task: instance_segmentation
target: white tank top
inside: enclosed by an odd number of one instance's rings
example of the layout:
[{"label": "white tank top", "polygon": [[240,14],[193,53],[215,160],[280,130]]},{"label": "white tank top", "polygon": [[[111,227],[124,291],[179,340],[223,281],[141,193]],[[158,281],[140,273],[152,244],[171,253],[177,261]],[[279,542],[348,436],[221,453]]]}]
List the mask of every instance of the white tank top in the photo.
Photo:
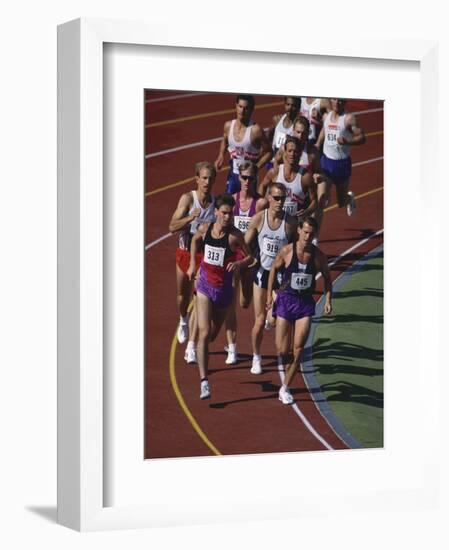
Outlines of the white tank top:
[{"label": "white tank top", "polygon": [[323,124],[325,136],[324,139],[323,153],[329,158],[335,160],[342,160],[349,157],[350,145],[340,145],[337,141],[338,137],[343,136],[349,136],[350,134],[345,127],[345,122],[346,114],[338,115],[336,120],[330,118],[335,114],[331,111],[326,117]]},{"label": "white tank top", "polygon": [[191,191],[193,199],[193,203],[188,213],[189,216],[196,209],[200,209],[200,215],[182,229],[179,236],[179,248],[186,250],[190,250],[190,245],[192,237],[196,232],[200,224],[204,223],[215,222],[214,205],[214,198],[211,194],[211,203],[205,208],[202,207],[198,199],[197,190]]},{"label": "white tank top", "polygon": [[287,115],[285,113],[279,121],[275,128],[272,144],[273,152],[277,152],[285,142],[287,136],[292,135],[293,131],[293,123],[289,128],[285,128],[283,123]]},{"label": "white tank top", "polygon": [[321,103],[320,98],[314,98],[311,104],[307,103],[307,98],[303,97],[301,99],[301,105],[300,114],[309,120],[310,123],[308,140],[317,140],[317,126],[311,122],[311,118],[317,118],[320,112],[321,107]]},{"label": "white tank top", "polygon": [[273,262],[282,247],[285,246],[288,242],[285,225],[286,212],[278,229],[275,230],[271,229],[268,223],[268,210],[264,210],[264,219],[262,227],[258,235],[259,257],[261,267],[266,270],[270,270]]},{"label": "white tank top", "polygon": [[302,207],[306,196],[303,190],[301,181],[303,177],[299,171],[292,182],[286,182],[284,171],[284,164],[279,165],[279,170],[276,181],[285,185],[286,189],[286,199],[284,203],[284,211],[291,215],[295,215],[298,210]]},{"label": "white tank top", "polygon": [[234,137],[234,129],[236,120],[234,119],[231,123],[228,138],[228,149],[232,162],[233,173],[238,174],[240,164],[245,160],[249,160],[256,163],[259,158],[261,152],[251,144],[251,129],[254,124],[252,121],[247,128],[242,141],[237,141]]}]

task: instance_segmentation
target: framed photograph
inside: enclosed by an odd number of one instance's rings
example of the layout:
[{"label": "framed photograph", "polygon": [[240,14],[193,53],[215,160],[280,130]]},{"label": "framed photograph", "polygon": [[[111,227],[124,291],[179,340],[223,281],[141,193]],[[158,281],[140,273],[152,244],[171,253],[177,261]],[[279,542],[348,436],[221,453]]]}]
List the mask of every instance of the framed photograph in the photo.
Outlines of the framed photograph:
[{"label": "framed photograph", "polygon": [[[438,68],[434,43],[362,41],[356,45],[287,39],[280,49],[270,51],[250,33],[229,50],[210,29],[197,41],[180,31],[167,36],[156,24],[77,19],[58,28],[58,187],[59,345],[58,360],[58,522],[78,530],[90,530],[273,519],[285,517],[329,516],[337,507],[340,514],[363,508],[369,514],[398,508],[415,511],[437,505],[438,477],[422,475],[423,468],[438,464],[435,435],[439,404],[427,397],[422,380],[438,380],[437,332],[426,324],[439,289],[428,285],[425,265],[416,261],[413,277],[404,277],[402,266],[423,252],[426,241],[412,233],[404,241],[404,228],[414,228],[418,212],[432,232],[436,225],[428,198],[437,196],[435,165],[429,161],[437,139],[423,108],[432,98]],[[286,98],[323,98],[322,126],[335,117],[331,101],[344,98],[346,111],[357,116],[353,128],[362,129],[367,142],[352,148],[351,186],[357,209],[348,216],[348,201],[337,205],[337,185],[331,184],[317,245],[328,256],[334,279],[334,317],[322,315],[324,300],[316,302],[317,313],[306,348],[311,350],[290,388],[296,403],[287,407],[277,397],[285,371],[278,363],[274,329],[264,331],[261,372],[253,373],[253,305],[244,311],[237,302],[237,359],[227,365],[225,326],[209,350],[210,399],[201,399],[198,367],[185,361],[187,340],[177,336],[180,318],[175,257],[182,223],[194,206],[178,212],[181,198],[199,185],[196,163],[204,161],[214,168],[214,196],[226,191],[229,156],[217,163],[227,122],[238,118],[239,93],[255,99],[254,122],[274,141],[276,123],[286,111]],[[410,140],[418,123],[427,139],[414,148],[414,163],[397,161],[409,154]],[[411,454],[410,444],[418,425],[425,435]],[[263,162],[257,184],[265,182],[270,169]],[[437,264],[437,250],[426,246],[426,257]],[[284,479],[282,472],[308,472]],[[412,295],[414,315],[406,315]],[[315,289],[323,294],[323,277]]]}]

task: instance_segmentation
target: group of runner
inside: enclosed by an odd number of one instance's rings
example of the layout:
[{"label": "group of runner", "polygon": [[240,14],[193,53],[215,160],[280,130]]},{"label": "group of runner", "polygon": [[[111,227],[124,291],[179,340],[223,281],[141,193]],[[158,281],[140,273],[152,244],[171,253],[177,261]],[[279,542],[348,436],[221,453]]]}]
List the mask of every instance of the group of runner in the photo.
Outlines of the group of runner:
[{"label": "group of runner", "polygon": [[[216,162],[198,162],[195,168],[196,189],[182,194],[169,225],[170,232],[179,232],[179,243],[176,253],[177,300],[180,317],[177,333],[178,342],[186,345],[184,358],[188,364],[198,363],[200,379],[200,399],[208,399],[211,393],[208,377],[209,343],[215,339],[224,323],[226,329],[227,353],[226,364],[231,365],[238,362],[236,343],[237,327],[237,299],[241,308],[248,308],[253,300],[254,322],[251,334],[253,356],[250,372],[256,376],[262,373],[261,349],[264,330],[275,326],[275,340],[279,369],[285,373],[278,397],[283,404],[294,403],[289,387],[299,366],[315,310],[314,296],[316,273],[321,272],[324,281],[325,313],[332,313],[332,287],[326,256],[317,246],[324,210],[329,201],[331,185],[335,186],[338,206],[353,215],[355,208],[354,194],[349,190],[351,171],[350,146],[364,144],[365,136],[352,113],[345,113],[345,100],[291,97],[284,98],[285,113],[274,117],[268,133],[251,119],[255,104],[253,96],[240,94],[236,98],[236,118],[225,123]],[[213,194],[217,171],[223,167],[227,153],[230,165],[225,192],[217,195]],[[266,168],[265,176],[258,183],[258,170]]]}]

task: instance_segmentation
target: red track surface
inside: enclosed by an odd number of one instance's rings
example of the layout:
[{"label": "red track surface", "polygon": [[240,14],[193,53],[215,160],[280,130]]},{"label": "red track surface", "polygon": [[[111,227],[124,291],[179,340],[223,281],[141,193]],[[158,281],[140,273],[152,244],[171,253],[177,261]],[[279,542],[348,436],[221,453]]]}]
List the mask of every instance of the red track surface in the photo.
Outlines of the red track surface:
[{"label": "red track surface", "polygon": [[[183,359],[184,347],[177,344],[173,369],[182,399],[209,442],[222,454],[241,454],[326,449],[308,429],[290,407],[281,405],[277,398],[279,384],[274,343],[274,331],[265,332],[262,350],[264,373],[259,376],[250,375],[251,357],[250,331],[253,321],[252,305],[248,311],[238,310],[238,352],[243,358],[236,366],[225,366],[224,330],[210,347],[210,380],[212,399],[205,402],[199,400],[199,379],[197,366],[187,366]],[[162,240],[146,251],[145,279],[146,343],[145,378],[145,454],[146,458],[210,455],[214,452],[198,434],[182,408],[175,393],[169,371],[170,352],[178,320],[174,261],[177,235]],[[356,215],[349,219],[343,210],[331,208],[326,212],[320,239],[320,247],[331,260],[383,226],[383,182],[383,161],[377,161],[357,166],[358,162],[383,156],[383,111],[358,116],[359,123],[368,135],[366,144],[352,149],[353,171],[351,188],[358,198]],[[146,125],[163,123],[146,129],[146,154],[221,137],[224,121],[233,118],[234,95],[204,94],[179,99],[146,103]],[[219,144],[215,142],[146,159],[146,210],[145,241],[147,245],[167,234],[169,221],[181,194],[194,188],[194,166],[197,161],[216,159]],[[334,449],[346,448],[317,410],[302,378],[298,375],[294,380],[292,392],[300,409],[315,430]],[[273,115],[283,111],[282,98],[270,96],[258,96],[253,119],[264,127],[268,126]],[[370,240],[340,261],[331,270],[333,279],[356,260],[381,242],[381,236]],[[382,103],[350,100],[346,109],[351,112],[382,107]],[[147,93],[148,100],[187,93],[172,91]],[[218,174],[214,190],[217,194],[224,189],[226,170]],[[203,114],[226,110],[231,112],[199,118]],[[189,178],[193,178],[180,185],[159,190]],[[170,124],[165,122],[183,118],[190,119]],[[259,106],[271,103],[279,105],[263,108]],[[332,204],[336,201],[333,189]]]}]

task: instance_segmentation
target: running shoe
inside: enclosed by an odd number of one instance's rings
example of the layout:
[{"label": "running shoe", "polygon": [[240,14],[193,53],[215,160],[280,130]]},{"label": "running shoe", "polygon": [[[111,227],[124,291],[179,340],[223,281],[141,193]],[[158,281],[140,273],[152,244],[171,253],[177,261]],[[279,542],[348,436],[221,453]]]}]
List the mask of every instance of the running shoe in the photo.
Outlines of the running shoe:
[{"label": "running shoe", "polygon": [[227,353],[228,353],[225,363],[229,365],[233,365],[237,363],[237,355],[236,351],[229,351],[228,349]]},{"label": "running shoe", "polygon": [[272,329],[273,327],[273,326],[268,320],[267,318],[265,321],[264,329],[267,330],[267,331]]},{"label": "running shoe", "polygon": [[262,374],[262,369],[261,360],[260,356],[258,356],[254,355],[253,358],[252,362],[252,366],[250,370],[251,373],[257,375]]},{"label": "running shoe", "polygon": [[356,208],[355,198],[353,193],[354,192],[350,191],[347,193],[348,197],[347,210],[347,214],[348,216],[352,216]]},{"label": "running shoe", "polygon": [[211,395],[209,385],[207,380],[201,382],[200,398],[201,400],[210,398]]},{"label": "running shoe", "polygon": [[188,324],[184,324],[180,322],[178,326],[177,335],[178,342],[181,344],[185,343],[187,341],[189,333]]},{"label": "running shoe", "polygon": [[186,348],[184,356],[185,361],[189,364],[197,363],[198,362],[197,359],[196,349],[194,348],[190,348],[188,349]]},{"label": "running shoe", "polygon": [[294,401],[293,397],[288,389],[283,386],[282,386],[279,391],[279,399],[283,404],[287,405],[291,405]]}]

